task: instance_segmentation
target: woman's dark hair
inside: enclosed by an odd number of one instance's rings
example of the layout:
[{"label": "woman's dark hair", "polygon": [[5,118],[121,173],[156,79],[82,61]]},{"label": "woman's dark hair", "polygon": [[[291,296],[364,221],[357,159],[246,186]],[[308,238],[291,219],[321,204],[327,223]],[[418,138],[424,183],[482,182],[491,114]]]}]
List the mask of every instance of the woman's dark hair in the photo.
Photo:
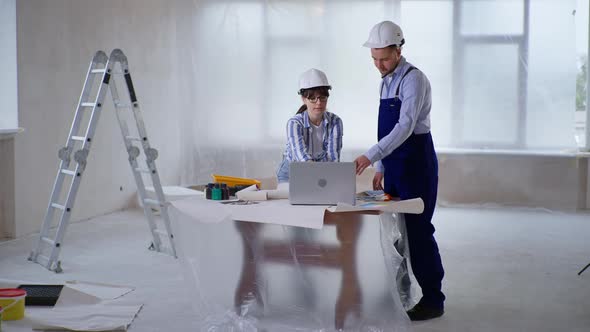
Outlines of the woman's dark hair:
[{"label": "woman's dark hair", "polygon": [[[299,90],[299,95],[300,95],[305,98],[310,98],[316,96],[322,96],[329,97],[329,90],[332,89],[328,86],[319,86],[321,87],[316,87],[307,89],[303,89]],[[304,103],[295,114],[299,114],[307,110],[307,107]]]}]

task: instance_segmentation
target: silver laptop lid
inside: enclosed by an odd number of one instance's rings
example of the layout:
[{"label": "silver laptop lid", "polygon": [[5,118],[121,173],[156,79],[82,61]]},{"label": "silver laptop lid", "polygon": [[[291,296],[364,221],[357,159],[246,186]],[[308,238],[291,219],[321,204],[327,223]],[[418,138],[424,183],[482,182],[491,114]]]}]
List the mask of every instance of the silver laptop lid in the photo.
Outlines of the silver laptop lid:
[{"label": "silver laptop lid", "polygon": [[340,202],[354,205],[356,196],[356,170],[354,162],[290,162],[289,179],[289,198],[291,204],[324,205],[334,205]]}]

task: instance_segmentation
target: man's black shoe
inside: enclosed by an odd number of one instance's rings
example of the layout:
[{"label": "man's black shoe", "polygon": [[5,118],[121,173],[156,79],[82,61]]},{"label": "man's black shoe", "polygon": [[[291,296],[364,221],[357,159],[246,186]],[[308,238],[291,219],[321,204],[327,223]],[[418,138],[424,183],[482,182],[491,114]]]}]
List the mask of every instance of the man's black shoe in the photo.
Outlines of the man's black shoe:
[{"label": "man's black shoe", "polygon": [[444,313],[444,309],[440,308],[435,308],[424,305],[422,303],[418,303],[418,304],[408,311],[406,311],[411,321],[420,321],[427,320],[438,317],[442,316]]}]

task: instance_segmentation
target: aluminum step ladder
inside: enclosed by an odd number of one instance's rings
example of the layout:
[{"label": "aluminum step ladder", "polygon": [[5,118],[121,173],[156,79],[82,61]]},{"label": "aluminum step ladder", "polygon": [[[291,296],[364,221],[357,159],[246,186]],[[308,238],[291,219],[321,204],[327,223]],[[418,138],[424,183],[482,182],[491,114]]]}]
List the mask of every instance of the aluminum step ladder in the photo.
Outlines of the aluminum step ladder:
[{"label": "aluminum step ladder", "polygon": [[[111,93],[121,131],[129,157],[129,163],[136,182],[138,193],[154,240],[148,249],[177,256],[168,210],[169,203],[165,199],[155,162],[158,156],[158,151],[150,146],[142,116],[133,85],[126,56],[120,49],[114,49],[108,58],[104,51],[97,51],[90,64],[71,128],[65,146],[59,150],[58,156],[61,161],[59,167],[40,233],[35,246],[28,259],[44,266],[48,269],[57,273],[62,272],[61,263],[58,259],[74,205],[75,200],[86,165],[88,156],[107,91],[110,87]],[[128,100],[122,102],[115,83],[123,78],[128,92]],[[155,199],[148,197],[143,176],[149,175],[155,191]],[[129,112],[132,112],[137,131],[130,134],[129,119]],[[154,215],[157,208],[164,226],[163,230],[158,227],[158,218]],[[140,166],[138,159],[140,152],[139,144],[144,153],[144,165]],[[69,181],[69,185],[63,190],[65,181]],[[58,221],[57,227],[53,226]]]}]

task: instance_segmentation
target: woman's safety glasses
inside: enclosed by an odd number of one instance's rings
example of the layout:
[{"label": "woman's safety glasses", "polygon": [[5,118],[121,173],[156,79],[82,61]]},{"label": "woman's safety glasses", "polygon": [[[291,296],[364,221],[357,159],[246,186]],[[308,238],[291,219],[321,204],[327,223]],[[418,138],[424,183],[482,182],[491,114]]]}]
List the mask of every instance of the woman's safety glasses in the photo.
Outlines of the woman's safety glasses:
[{"label": "woman's safety glasses", "polygon": [[319,101],[322,102],[326,102],[328,98],[328,96],[316,96],[307,98],[311,103],[315,103]]}]

